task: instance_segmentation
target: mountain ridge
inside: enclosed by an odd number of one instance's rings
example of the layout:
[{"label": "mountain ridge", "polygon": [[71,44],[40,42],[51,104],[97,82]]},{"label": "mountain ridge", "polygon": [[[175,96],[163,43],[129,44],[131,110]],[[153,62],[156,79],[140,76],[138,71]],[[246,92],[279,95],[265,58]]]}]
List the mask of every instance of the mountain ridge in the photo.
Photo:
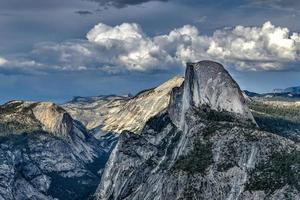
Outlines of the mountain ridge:
[{"label": "mountain ridge", "polygon": [[93,98],[95,99],[91,102],[86,103],[84,102],[74,103],[70,102],[63,105],[64,108],[70,113],[72,117],[84,123],[88,129],[97,129],[103,132],[112,132],[120,134],[123,130],[127,130],[139,133],[147,120],[168,106],[170,95],[172,89],[181,85],[184,79],[180,76],[176,76],[160,85],[154,88],[141,91],[136,95],[132,97],[114,96]]},{"label": "mountain ridge", "polygon": [[[292,159],[295,153],[297,161],[295,161],[297,166],[299,155],[299,144],[292,141],[270,133],[259,130],[253,123],[241,123],[239,115],[228,107],[219,107],[214,104],[210,107],[210,103],[219,101],[211,101],[214,93],[209,93],[207,101],[200,102],[203,94],[197,93],[199,86],[194,87],[194,83],[202,80],[194,80],[194,77],[205,77],[209,79],[212,75],[204,73],[200,76],[191,76],[187,70],[185,84],[173,89],[170,105],[148,121],[139,135],[126,131],[122,134],[106,165],[102,179],[94,198],[100,200],[115,200],[120,199],[143,200],[162,199],[166,200],[177,199],[277,199],[282,199],[281,194],[283,193],[290,199],[298,199],[300,194],[297,184],[298,178],[297,171],[300,167],[293,168],[294,164],[292,160],[285,170],[289,175],[285,173],[278,173],[277,165],[269,166],[265,163],[284,162],[284,158]],[[245,105],[242,93],[238,87],[229,89],[235,93],[224,93],[226,99],[232,97],[236,94],[242,105]],[[274,186],[270,190],[264,186],[269,182]],[[215,91],[223,90],[221,83]],[[289,182],[289,176],[294,176],[295,180]],[[261,173],[262,180],[255,178]],[[235,83],[229,75],[228,81]],[[196,92],[199,97],[193,97]],[[210,62],[213,67],[216,63]],[[244,117],[248,119],[248,113]],[[204,83],[208,83],[205,78]]]}]

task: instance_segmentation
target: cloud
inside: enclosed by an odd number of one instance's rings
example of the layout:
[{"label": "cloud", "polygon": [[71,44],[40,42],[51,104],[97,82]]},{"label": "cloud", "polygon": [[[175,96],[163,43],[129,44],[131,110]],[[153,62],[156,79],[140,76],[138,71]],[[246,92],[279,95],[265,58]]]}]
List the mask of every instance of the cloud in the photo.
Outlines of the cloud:
[{"label": "cloud", "polygon": [[0,74],[14,75],[17,74],[46,74],[51,71],[53,71],[52,67],[51,67],[46,64],[38,63],[34,60],[24,59],[15,59],[11,60],[5,59],[0,57]]},{"label": "cloud", "polygon": [[76,13],[80,15],[89,15],[93,14],[93,12],[86,10],[79,10],[74,13]]},{"label": "cloud", "polygon": [[1,57],[0,58],[0,66],[5,65],[7,62],[7,60]]},{"label": "cloud", "polygon": [[97,25],[87,34],[87,38],[90,42],[98,45],[105,48],[105,50],[111,54],[117,65],[124,65],[128,70],[132,70],[143,71],[150,69],[161,69],[168,65],[172,63],[174,59],[169,56],[168,52],[160,48],[159,44],[156,44],[153,39],[146,36],[139,25],[134,23],[130,24],[128,23],[124,23],[119,26],[111,27],[101,23]]},{"label": "cloud", "polygon": [[10,60],[0,59],[0,71],[11,69],[11,71],[34,73],[45,73],[63,71],[79,71],[96,70],[105,73],[115,74],[133,72],[153,73],[157,71],[174,70],[185,65],[186,62],[193,62],[206,59],[215,60],[234,67],[239,70],[260,70],[264,71],[273,70],[294,70],[295,66],[299,64],[300,58],[300,34],[291,32],[286,28],[274,26],[271,22],[267,22],[259,27],[251,27],[239,26],[217,30],[211,35],[203,35],[195,26],[187,25],[173,30],[167,34],[151,37],[146,34],[138,24],[134,23],[125,23],[115,26],[111,26],[101,23],[98,24],[87,33],[85,40],[75,40],[58,43],[43,43],[37,44],[30,54],[23,58],[17,58]]},{"label": "cloud", "polygon": [[300,50],[300,35],[297,33],[292,33],[286,28],[276,27],[269,22],[267,22],[260,27],[251,27],[237,26],[234,28],[227,28],[215,31],[212,36],[208,36],[200,35],[196,27],[190,26],[185,26],[182,28],[171,31],[169,35],[159,36],[155,38],[156,43],[160,43],[162,48],[168,49],[168,52],[172,52],[174,57],[176,57],[184,62],[189,61],[193,61],[201,59],[208,59],[217,60],[224,63],[228,63],[233,65],[240,70],[283,70],[289,67],[288,63],[299,62]]},{"label": "cloud", "polygon": [[100,5],[107,6],[111,6],[119,8],[121,8],[132,5],[136,5],[141,4],[152,1],[158,1],[165,2],[170,0],[89,0],[87,1],[91,1],[99,3]]},{"label": "cloud", "polygon": [[148,72],[160,70],[166,70],[170,69],[171,65],[178,66],[178,64],[167,52],[162,49],[149,37],[145,35],[139,25],[135,24],[124,23],[118,26],[113,27],[100,23],[87,33],[87,40],[78,40],[61,43],[39,43],[31,53],[31,59],[36,61],[38,63],[47,63],[48,66],[52,66],[52,70],[74,71],[85,70],[96,70],[114,74],[118,73],[122,73],[130,71],[141,72]]}]

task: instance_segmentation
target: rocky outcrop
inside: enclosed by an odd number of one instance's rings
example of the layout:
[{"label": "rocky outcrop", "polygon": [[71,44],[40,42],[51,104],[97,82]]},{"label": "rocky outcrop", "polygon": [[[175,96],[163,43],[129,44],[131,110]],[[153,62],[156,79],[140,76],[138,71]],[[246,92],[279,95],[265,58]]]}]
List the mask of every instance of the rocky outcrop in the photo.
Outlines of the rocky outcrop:
[{"label": "rocky outcrop", "polygon": [[47,102],[42,102],[36,104],[32,107],[33,113],[36,119],[43,125],[43,129],[48,132],[52,133],[57,136],[61,135],[66,136],[70,132],[72,128],[73,120],[69,114],[62,108],[58,106],[53,103]]},{"label": "rocky outcrop", "polygon": [[[173,96],[173,100],[170,107],[171,109],[175,109],[173,121],[184,121],[184,113],[191,107],[195,107],[206,106],[213,110],[220,112],[229,112],[233,114],[242,122],[251,122],[255,124],[255,121],[247,105],[243,95],[238,85],[220,63],[209,61],[202,61],[197,63],[188,63],[187,65],[184,84],[180,90],[174,91],[178,93]],[[178,112],[182,114],[178,117]],[[171,114],[174,111],[170,111]]]},{"label": "rocky outcrop", "polygon": [[90,134],[80,122],[73,120],[67,112],[59,106],[52,103],[36,102],[13,101],[0,106],[0,199],[11,200],[15,200],[34,199],[38,200],[43,199],[47,200],[54,199],[88,199],[91,194],[93,194],[100,181],[101,175],[106,161],[116,141],[114,136],[107,136],[97,140]]},{"label": "rocky outcrop", "polygon": [[34,130],[42,130],[59,137],[66,137],[71,131],[73,124],[73,120],[69,114],[61,107],[50,102],[40,102],[18,101],[12,101],[0,106],[1,113],[0,120],[1,134],[7,133],[10,134],[16,134],[26,132],[31,132]]},{"label": "rocky outcrop", "polygon": [[122,106],[110,111],[104,121],[103,130],[115,132],[120,133],[125,130],[127,130],[135,133],[139,133],[149,119],[157,114],[168,106],[170,99],[170,95],[173,88],[181,85],[183,81],[183,77],[177,76],[172,79],[153,89],[139,93],[138,95],[131,99]]},{"label": "rocky outcrop", "polygon": [[98,129],[103,132],[109,132],[120,133],[125,130],[137,133],[141,131],[148,119],[154,116],[167,107],[169,103],[172,89],[181,85],[184,79],[179,76],[177,76],[172,79],[153,89],[143,91],[133,97],[108,96],[108,97],[81,98],[80,100],[70,102],[62,106],[72,115],[72,118],[82,121],[90,129]]},{"label": "rocky outcrop", "polygon": [[168,108],[164,110],[149,120],[139,135],[127,131],[120,135],[119,140],[108,161],[100,184],[95,195],[95,199],[135,200],[212,199],[287,199],[299,199],[300,195],[299,189],[300,151],[299,144],[271,133],[260,131],[256,125],[248,108],[244,103],[243,95],[237,85],[221,65],[213,62],[207,61],[188,65],[184,85],[173,90],[171,101]]}]

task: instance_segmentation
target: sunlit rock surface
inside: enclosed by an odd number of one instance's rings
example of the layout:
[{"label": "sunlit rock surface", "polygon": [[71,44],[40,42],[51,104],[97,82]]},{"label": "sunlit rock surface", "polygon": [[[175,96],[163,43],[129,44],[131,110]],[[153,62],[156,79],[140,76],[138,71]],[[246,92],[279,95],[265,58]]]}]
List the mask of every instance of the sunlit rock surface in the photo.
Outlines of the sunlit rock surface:
[{"label": "sunlit rock surface", "polygon": [[50,102],[40,102],[18,101],[12,101],[0,106],[0,110],[1,114],[0,119],[0,134],[4,134],[8,130],[8,134],[12,134],[21,133],[25,131],[42,130],[50,133],[56,136],[61,137],[67,136],[71,130],[73,124],[73,120],[67,112],[61,107]]},{"label": "sunlit rock surface", "polygon": [[110,110],[118,109],[118,108],[126,103],[129,99],[129,97],[125,96],[100,96],[98,97],[77,97],[72,100],[72,101],[65,104],[63,106],[71,115],[74,119],[76,119],[84,124],[88,129],[92,129],[103,126],[104,121]]},{"label": "sunlit rock surface", "polygon": [[53,133],[56,135],[66,135],[71,131],[72,127],[72,119],[68,113],[65,110],[58,106],[53,103],[43,102],[39,103],[37,103],[32,109],[35,117],[43,126],[44,130],[48,132]]},{"label": "sunlit rock surface", "polygon": [[74,118],[84,123],[89,130],[100,126],[100,129],[104,132],[111,132],[120,133],[124,130],[128,130],[132,132],[139,133],[144,126],[147,120],[155,115],[167,107],[169,103],[171,91],[174,87],[178,87],[182,84],[184,79],[179,76],[177,76],[172,79],[155,88],[140,92],[139,94],[131,98],[127,97],[117,96],[99,97],[75,99],[75,100],[64,105],[63,106],[71,115]]}]

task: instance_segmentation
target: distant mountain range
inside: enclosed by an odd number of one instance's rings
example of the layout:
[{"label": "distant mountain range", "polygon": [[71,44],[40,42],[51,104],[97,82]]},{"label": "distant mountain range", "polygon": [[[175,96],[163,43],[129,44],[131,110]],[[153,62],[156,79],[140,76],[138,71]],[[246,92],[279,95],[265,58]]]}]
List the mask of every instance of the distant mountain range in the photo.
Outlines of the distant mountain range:
[{"label": "distant mountain range", "polygon": [[285,93],[298,94],[299,96],[300,92],[300,86],[296,86],[298,87],[289,87],[285,89],[274,89],[273,92],[276,93]]},{"label": "distant mountain range", "polygon": [[257,98],[262,98],[272,100],[288,100],[286,101],[295,100],[300,100],[300,87],[288,87],[290,88],[282,89],[274,89],[273,92],[267,93],[259,93],[253,92],[246,90],[244,90],[244,92],[247,96]]}]

